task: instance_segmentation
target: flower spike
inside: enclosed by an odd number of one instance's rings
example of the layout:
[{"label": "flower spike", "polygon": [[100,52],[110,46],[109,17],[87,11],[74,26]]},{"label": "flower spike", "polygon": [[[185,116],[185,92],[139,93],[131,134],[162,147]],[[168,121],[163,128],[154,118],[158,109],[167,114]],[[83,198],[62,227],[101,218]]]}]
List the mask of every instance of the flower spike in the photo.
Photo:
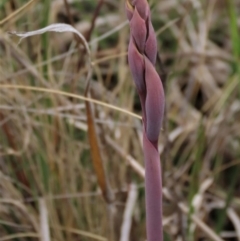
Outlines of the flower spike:
[{"label": "flower spike", "polygon": [[156,58],[157,54],[157,42],[155,33],[150,19],[151,19],[149,6],[147,0],[126,0],[125,8],[130,27],[130,38],[128,50],[128,60],[133,79],[135,83],[140,99],[143,115],[143,148],[146,172],[145,184],[146,190],[147,240],[150,241],[163,241],[162,220],[162,187],[161,168],[158,147],[158,140],[164,114],[165,97],[161,80],[155,69]]}]

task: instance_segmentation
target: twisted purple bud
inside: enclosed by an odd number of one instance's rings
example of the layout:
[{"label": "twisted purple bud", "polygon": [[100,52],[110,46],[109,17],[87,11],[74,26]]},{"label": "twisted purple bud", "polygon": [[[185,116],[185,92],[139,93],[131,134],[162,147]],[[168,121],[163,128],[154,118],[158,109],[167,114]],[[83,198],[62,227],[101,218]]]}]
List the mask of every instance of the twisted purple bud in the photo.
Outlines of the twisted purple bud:
[{"label": "twisted purple bud", "polygon": [[146,172],[145,184],[146,188],[146,204],[147,226],[147,241],[162,241],[162,190],[161,169],[158,148],[158,139],[164,114],[164,92],[161,80],[155,69],[156,58],[157,54],[157,41],[151,21],[150,10],[147,0],[126,0],[126,12],[130,25],[130,39],[128,51],[128,60],[133,78],[140,98],[143,115],[143,147]]}]

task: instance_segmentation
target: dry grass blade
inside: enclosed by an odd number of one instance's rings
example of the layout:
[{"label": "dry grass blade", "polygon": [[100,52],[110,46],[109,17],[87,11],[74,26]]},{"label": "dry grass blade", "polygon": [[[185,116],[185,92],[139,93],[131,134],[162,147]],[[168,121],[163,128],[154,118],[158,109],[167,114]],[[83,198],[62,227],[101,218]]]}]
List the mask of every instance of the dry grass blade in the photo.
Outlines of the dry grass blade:
[{"label": "dry grass blade", "polygon": [[35,218],[35,217],[27,208],[24,204],[19,201],[18,201],[11,199],[0,199],[0,204],[8,204],[13,205],[22,212],[23,215],[29,219],[29,221],[33,227],[36,232],[39,233],[39,227],[38,222]]},{"label": "dry grass blade", "polygon": [[[195,224],[212,240],[217,241],[225,241],[218,235],[209,227],[201,220],[195,215],[193,214],[194,215],[190,215],[190,217]],[[185,212],[183,213],[187,214],[189,213],[189,209],[184,205],[186,204],[180,203],[178,205],[182,212]]]},{"label": "dry grass blade", "polygon": [[160,35],[160,34],[170,27],[176,23],[181,19],[177,18],[175,19],[174,19],[170,21],[165,25],[163,27],[156,31],[156,36]]},{"label": "dry grass blade", "polygon": [[92,103],[106,107],[129,115],[138,119],[141,119],[141,116],[138,115],[119,107],[99,101],[98,100],[87,97],[66,92],[58,90],[44,88],[38,87],[29,86],[15,85],[0,84],[0,88],[7,89],[15,89],[30,90],[40,92],[44,92],[49,93],[62,95],[78,99],[91,102]]},{"label": "dry grass blade", "polygon": [[14,19],[17,20],[15,19],[17,15],[19,17],[20,17],[20,13],[24,10],[25,10],[33,4],[33,3],[39,1],[37,0],[31,0],[28,2],[20,8],[18,9],[14,12],[2,20],[0,21],[0,25],[2,25],[9,21]]},{"label": "dry grass blade", "polygon": [[235,228],[236,232],[236,234],[238,241],[240,241],[240,218],[238,214],[231,208],[228,208],[227,213],[233,224]]},{"label": "dry grass blade", "polygon": [[88,134],[90,146],[90,150],[93,164],[98,181],[98,183],[101,189],[103,195],[107,203],[112,203],[114,198],[113,194],[111,191],[106,175],[103,164],[101,149],[99,143],[99,138],[97,133],[96,126],[94,119],[93,111],[90,103],[85,101],[86,105],[87,120],[88,130]]},{"label": "dry grass blade", "polygon": [[31,232],[27,233],[19,233],[11,235],[5,236],[0,238],[0,241],[12,240],[20,238],[39,238],[39,235],[35,233],[30,233]]},{"label": "dry grass blade", "polygon": [[77,34],[80,39],[82,40],[87,51],[89,58],[90,56],[90,50],[88,44],[85,39],[84,36],[73,27],[72,26],[67,24],[63,24],[59,23],[60,24],[52,24],[48,26],[34,31],[30,31],[25,33],[21,33],[14,31],[10,31],[9,34],[15,35],[21,37],[19,41],[19,43],[25,38],[32,36],[39,35],[43,34],[47,32],[71,32]]},{"label": "dry grass blade", "polygon": [[105,139],[108,144],[121,156],[126,159],[129,164],[138,175],[143,178],[145,177],[145,171],[143,167],[131,156],[126,153],[125,152],[121,146],[116,143],[113,139],[108,136],[106,136]]},{"label": "dry grass blade", "polygon": [[41,233],[41,241],[48,241],[52,240],[50,238],[49,226],[48,217],[48,212],[46,202],[43,198],[40,198],[39,201],[40,218],[40,223],[41,229],[40,227]]},{"label": "dry grass blade", "polygon": [[131,184],[129,187],[129,191],[127,200],[125,210],[124,209],[123,222],[121,228],[121,232],[120,241],[128,241],[130,236],[131,227],[132,223],[132,217],[135,205],[136,205],[137,197],[137,191],[136,186],[135,184]]},{"label": "dry grass blade", "polygon": [[104,241],[108,241],[107,238],[99,236],[100,235],[96,235],[92,233],[85,231],[76,229],[69,227],[52,226],[51,226],[53,229],[62,230],[66,232],[67,232],[79,235],[80,236],[87,237],[85,238],[90,238],[94,240]]}]

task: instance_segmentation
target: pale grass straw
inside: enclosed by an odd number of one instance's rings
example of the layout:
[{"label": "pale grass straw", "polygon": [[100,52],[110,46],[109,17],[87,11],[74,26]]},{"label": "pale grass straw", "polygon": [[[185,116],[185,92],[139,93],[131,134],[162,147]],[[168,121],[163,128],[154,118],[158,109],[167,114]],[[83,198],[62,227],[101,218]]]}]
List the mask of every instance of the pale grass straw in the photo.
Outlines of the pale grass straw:
[{"label": "pale grass straw", "polygon": [[16,10],[16,11],[9,15],[7,17],[0,21],[0,25],[2,25],[8,22],[8,21],[12,21],[14,19],[16,22],[17,18],[22,17],[20,16],[24,13],[23,11],[27,9],[35,2],[40,1],[38,0],[31,0],[25,4],[21,7]]},{"label": "pale grass straw", "polygon": [[119,107],[113,106],[115,105],[108,104],[98,100],[87,97],[82,96],[66,92],[58,90],[44,88],[38,87],[28,86],[18,85],[14,85],[0,84],[0,88],[7,89],[18,89],[35,91],[39,92],[43,92],[48,93],[57,94],[74,98],[86,101],[88,101],[95,104],[112,109],[123,113],[138,119],[141,119],[141,116],[138,115]]},{"label": "pale grass straw", "polygon": [[133,183],[132,182],[129,186],[128,197],[125,206],[121,228],[120,241],[129,241],[131,229],[134,209],[136,207],[137,197],[137,188],[135,184]]},{"label": "pale grass straw", "polygon": [[38,202],[39,203],[40,221],[40,226],[41,234],[40,232],[41,241],[49,241],[51,240],[50,237],[49,220],[48,217],[48,211],[46,203],[46,200],[44,198],[40,198]]}]

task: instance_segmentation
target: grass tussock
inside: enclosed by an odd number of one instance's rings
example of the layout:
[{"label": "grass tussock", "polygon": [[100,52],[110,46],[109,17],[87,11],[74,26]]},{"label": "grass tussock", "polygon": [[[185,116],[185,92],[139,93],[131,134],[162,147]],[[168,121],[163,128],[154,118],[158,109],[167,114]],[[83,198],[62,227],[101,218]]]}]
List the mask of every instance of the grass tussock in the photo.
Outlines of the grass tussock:
[{"label": "grass tussock", "polygon": [[[76,1],[68,0],[40,1],[34,0],[6,1],[0,1],[0,240],[56,240],[60,241],[77,240],[145,240],[144,168],[142,151],[140,105],[130,73],[126,57],[129,34],[124,8],[124,1],[107,0],[103,1]],[[162,158],[164,190],[163,218],[165,240],[217,240],[240,241],[240,70],[239,1],[159,1],[151,0],[153,24],[157,34],[158,47],[161,60],[156,64],[165,87],[167,104],[164,125],[160,135],[159,147]],[[81,41],[72,33],[48,33],[27,38],[18,44],[19,37],[8,35],[9,31],[25,32],[39,29],[54,23],[72,24],[87,40],[90,50],[90,57]]]}]

